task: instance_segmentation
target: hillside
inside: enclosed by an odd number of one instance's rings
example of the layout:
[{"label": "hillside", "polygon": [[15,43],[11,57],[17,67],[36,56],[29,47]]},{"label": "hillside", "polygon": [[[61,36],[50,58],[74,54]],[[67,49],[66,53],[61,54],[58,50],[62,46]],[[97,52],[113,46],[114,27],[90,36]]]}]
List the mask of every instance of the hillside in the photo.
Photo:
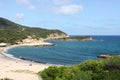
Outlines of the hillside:
[{"label": "hillside", "polygon": [[15,44],[17,42],[27,38],[30,37],[34,39],[44,38],[48,38],[48,40],[51,36],[53,38],[56,37],[54,38],[59,37],[67,37],[67,34],[59,30],[52,30],[40,28],[33,27],[23,26],[19,24],[13,22],[4,18],[0,18],[0,42],[10,43],[11,44]]}]

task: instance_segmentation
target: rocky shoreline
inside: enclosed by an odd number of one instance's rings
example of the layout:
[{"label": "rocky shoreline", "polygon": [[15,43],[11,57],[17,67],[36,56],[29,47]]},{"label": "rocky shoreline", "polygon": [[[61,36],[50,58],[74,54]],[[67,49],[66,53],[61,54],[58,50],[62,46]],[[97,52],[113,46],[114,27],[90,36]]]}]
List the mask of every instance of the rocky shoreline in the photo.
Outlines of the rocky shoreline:
[{"label": "rocky shoreline", "polygon": [[113,56],[120,56],[120,55],[110,54],[103,54],[96,57],[101,58],[109,58]]},{"label": "rocky shoreline", "polygon": [[73,37],[67,36],[69,37],[60,38],[56,38],[52,40],[59,40],[72,41],[93,41],[93,38],[89,36],[71,36]]}]

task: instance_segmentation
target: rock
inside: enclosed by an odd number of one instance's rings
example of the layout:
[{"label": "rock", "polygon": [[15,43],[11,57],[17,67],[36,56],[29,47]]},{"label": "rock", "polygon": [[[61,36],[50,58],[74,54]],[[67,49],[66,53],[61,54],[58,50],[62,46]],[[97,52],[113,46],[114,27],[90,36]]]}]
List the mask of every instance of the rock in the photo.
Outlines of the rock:
[{"label": "rock", "polygon": [[105,54],[97,56],[99,58],[108,58],[114,55],[111,54]]},{"label": "rock", "polygon": [[7,45],[7,43],[0,43],[0,47],[6,47]]}]

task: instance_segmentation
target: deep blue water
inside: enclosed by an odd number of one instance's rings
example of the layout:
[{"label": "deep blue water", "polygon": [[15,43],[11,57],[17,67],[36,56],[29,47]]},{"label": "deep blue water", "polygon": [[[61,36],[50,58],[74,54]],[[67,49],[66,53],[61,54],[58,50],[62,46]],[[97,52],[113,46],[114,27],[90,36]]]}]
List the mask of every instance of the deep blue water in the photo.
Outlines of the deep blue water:
[{"label": "deep blue water", "polygon": [[120,36],[93,36],[94,41],[63,41],[55,40],[47,41],[55,44],[57,45],[53,46],[46,46],[30,47],[19,47],[13,48],[8,50],[8,54],[11,54],[18,58],[21,56],[24,58],[37,61],[53,64],[57,64],[68,65],[76,64],[89,59],[98,59],[97,56],[103,54],[120,54]]}]

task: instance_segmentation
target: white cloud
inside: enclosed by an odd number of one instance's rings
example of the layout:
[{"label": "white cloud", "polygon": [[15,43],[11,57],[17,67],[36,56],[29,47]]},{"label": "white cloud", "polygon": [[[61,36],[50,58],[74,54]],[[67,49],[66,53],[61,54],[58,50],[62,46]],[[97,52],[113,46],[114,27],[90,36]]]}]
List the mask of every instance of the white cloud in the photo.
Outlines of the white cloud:
[{"label": "white cloud", "polygon": [[73,0],[54,0],[52,1],[56,4],[62,4],[71,2]]},{"label": "white cloud", "polygon": [[31,5],[27,7],[31,10],[35,10],[36,9],[35,6]]},{"label": "white cloud", "polygon": [[80,5],[64,5],[66,6],[62,6],[54,8],[54,12],[56,13],[63,14],[67,14],[65,15],[70,14],[74,14],[82,11],[83,9],[84,8]]},{"label": "white cloud", "polygon": [[20,19],[24,18],[24,13],[17,13],[15,16],[16,19]]},{"label": "white cloud", "polygon": [[30,1],[28,0],[16,0],[17,3],[21,4],[25,4],[26,5],[30,4]]},{"label": "white cloud", "polygon": [[31,0],[16,0],[17,3],[20,4],[24,5],[27,9],[31,10],[35,10],[35,6],[32,5],[30,1]]}]

